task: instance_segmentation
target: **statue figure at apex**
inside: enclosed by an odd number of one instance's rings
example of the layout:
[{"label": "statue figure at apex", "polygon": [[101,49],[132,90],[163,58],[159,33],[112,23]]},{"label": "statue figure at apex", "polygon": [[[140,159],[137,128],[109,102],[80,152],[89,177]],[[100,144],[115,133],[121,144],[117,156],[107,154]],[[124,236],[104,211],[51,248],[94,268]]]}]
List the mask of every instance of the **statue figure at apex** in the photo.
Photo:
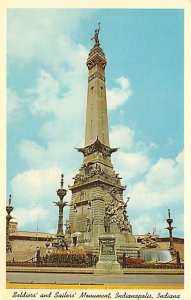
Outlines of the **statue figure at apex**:
[{"label": "statue figure at apex", "polygon": [[100,25],[100,21],[98,24],[98,28],[94,30],[96,31],[95,32],[94,37],[91,38],[91,40],[95,40],[95,45],[93,46],[99,46],[100,45],[99,40]]}]

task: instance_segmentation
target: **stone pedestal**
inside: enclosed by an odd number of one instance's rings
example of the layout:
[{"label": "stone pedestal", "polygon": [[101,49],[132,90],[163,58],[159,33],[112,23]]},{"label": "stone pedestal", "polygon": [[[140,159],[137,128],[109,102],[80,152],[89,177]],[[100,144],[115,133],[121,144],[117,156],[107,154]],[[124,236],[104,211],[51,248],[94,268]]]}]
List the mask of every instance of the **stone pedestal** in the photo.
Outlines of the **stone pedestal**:
[{"label": "stone pedestal", "polygon": [[96,267],[93,273],[98,275],[101,274],[123,274],[123,272],[121,268],[119,262],[118,264],[117,259],[115,247],[115,236],[111,235],[113,234],[104,234],[101,236],[99,238],[100,251],[99,260],[96,265]]}]

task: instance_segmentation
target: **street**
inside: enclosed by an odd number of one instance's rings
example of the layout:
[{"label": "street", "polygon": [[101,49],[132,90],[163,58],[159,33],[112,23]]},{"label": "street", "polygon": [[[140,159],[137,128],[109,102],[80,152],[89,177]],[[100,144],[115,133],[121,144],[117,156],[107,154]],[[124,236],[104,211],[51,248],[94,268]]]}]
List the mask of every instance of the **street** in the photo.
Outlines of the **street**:
[{"label": "street", "polygon": [[114,275],[103,275],[85,274],[81,274],[75,273],[77,274],[63,273],[37,273],[15,272],[7,272],[7,282],[10,283],[38,283],[45,284],[43,283],[49,284],[84,285],[88,284],[93,285],[108,285],[143,286],[182,286],[184,283],[184,275],[156,274],[136,274]]}]

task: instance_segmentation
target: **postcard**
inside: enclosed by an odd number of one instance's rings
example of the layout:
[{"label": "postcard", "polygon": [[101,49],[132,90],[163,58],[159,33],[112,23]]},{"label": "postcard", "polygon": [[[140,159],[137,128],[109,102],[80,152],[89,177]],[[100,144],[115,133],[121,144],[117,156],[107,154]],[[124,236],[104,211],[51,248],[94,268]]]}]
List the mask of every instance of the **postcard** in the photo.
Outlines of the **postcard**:
[{"label": "postcard", "polygon": [[190,82],[190,1],[144,1],[109,3],[97,1],[94,5],[84,1],[74,4],[63,1],[41,3],[27,1],[23,3],[8,1],[1,6],[2,44],[1,67],[2,91],[1,127],[2,145],[2,211],[1,230],[2,234],[1,249],[1,291],[2,299],[146,299],[173,299],[190,300],[190,265],[189,166]]}]

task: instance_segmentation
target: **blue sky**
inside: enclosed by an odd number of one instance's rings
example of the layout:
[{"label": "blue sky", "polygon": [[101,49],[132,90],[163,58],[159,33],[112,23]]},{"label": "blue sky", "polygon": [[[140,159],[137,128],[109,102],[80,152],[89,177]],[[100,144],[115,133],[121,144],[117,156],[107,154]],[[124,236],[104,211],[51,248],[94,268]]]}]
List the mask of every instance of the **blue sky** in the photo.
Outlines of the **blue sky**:
[{"label": "blue sky", "polygon": [[[85,116],[88,73],[86,63],[88,53],[93,45],[91,39],[98,22],[101,22],[100,42],[107,59],[106,77],[110,140],[110,145],[121,149],[113,156],[114,167],[128,187],[123,197],[130,196],[128,214],[135,234],[144,234],[156,227],[157,233],[163,236],[167,236],[166,225],[167,209],[170,208],[176,229],[174,231],[174,236],[183,236],[183,93],[183,45],[184,21],[183,10],[169,9],[99,9],[95,10],[85,9],[77,10],[55,9],[9,9],[7,17],[7,187],[7,194],[12,193],[15,216],[19,224],[19,230],[36,230],[38,215],[39,215],[39,231],[55,232],[57,224],[57,209],[52,202],[56,200],[56,190],[59,186],[60,175],[63,171],[65,175],[65,187],[73,182],[72,179],[78,171],[82,162],[82,156],[73,148],[84,145]],[[66,200],[72,198],[69,191]],[[65,221],[69,212],[65,209]]]}]

